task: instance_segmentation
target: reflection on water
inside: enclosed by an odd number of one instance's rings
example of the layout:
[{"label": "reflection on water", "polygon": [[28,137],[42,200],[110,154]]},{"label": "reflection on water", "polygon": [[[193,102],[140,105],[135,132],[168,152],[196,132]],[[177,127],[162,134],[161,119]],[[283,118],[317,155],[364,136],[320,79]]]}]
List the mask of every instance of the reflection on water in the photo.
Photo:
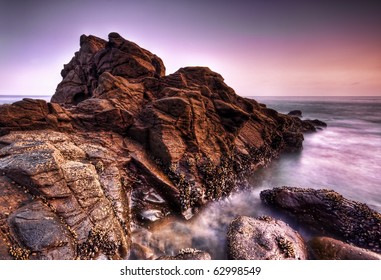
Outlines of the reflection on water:
[{"label": "reflection on water", "polygon": [[259,194],[261,190],[285,185],[290,186],[318,188],[331,188],[341,193],[347,198],[366,203],[372,208],[381,212],[381,191],[380,187],[381,177],[381,98],[377,97],[355,98],[292,98],[260,98],[256,100],[284,113],[297,109],[302,110],[304,118],[317,118],[328,123],[328,128],[320,132],[305,135],[304,148],[302,152],[294,154],[284,154],[267,168],[259,171],[254,175],[252,189],[233,194],[228,198],[211,204],[189,222],[175,219],[169,220],[149,230],[138,230],[135,235],[135,241],[147,247],[153,257],[164,254],[176,254],[180,248],[193,247],[209,252],[214,259],[226,259],[226,246],[225,242],[227,227],[234,218],[239,215],[253,216],[270,215],[286,220],[308,240],[311,234],[292,221],[273,212],[260,203]]}]

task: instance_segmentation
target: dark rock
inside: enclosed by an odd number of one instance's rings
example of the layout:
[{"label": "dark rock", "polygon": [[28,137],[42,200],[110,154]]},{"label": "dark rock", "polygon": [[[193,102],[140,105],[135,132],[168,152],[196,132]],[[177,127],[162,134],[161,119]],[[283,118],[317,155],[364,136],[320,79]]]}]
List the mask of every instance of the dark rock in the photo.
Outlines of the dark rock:
[{"label": "dark rock", "polygon": [[75,256],[75,249],[73,243],[73,239],[69,231],[56,215],[53,214],[47,206],[38,201],[20,208],[11,215],[8,220],[13,238],[19,242],[25,248],[36,254],[38,259],[73,259]]},{"label": "dark rock", "polygon": [[381,252],[381,214],[371,209],[365,204],[350,200],[345,198],[338,193],[332,190],[322,189],[309,189],[286,187],[282,187],[269,190],[262,191],[260,195],[262,201],[267,204],[290,214],[295,217],[302,223],[310,226],[323,233],[337,238],[360,247],[369,249],[376,252]]},{"label": "dark rock", "polygon": [[293,152],[294,151],[299,151],[303,146],[304,137],[302,133],[300,132],[285,132],[284,134],[283,132],[283,137],[285,144],[287,148],[285,150]]},{"label": "dark rock", "polygon": [[211,257],[209,253],[192,248],[187,248],[180,250],[180,252],[175,256],[162,256],[157,259],[159,260],[211,260]]},{"label": "dark rock", "polygon": [[354,246],[332,238],[326,237],[316,237],[311,240],[308,243],[313,255],[315,259],[330,260],[381,260],[381,255],[365,249]]},{"label": "dark rock", "polygon": [[327,127],[327,124],[324,122],[317,119],[313,120],[305,120],[305,122],[310,123],[314,126],[317,127]]},{"label": "dark rock", "polygon": [[241,260],[264,260],[305,259],[307,258],[307,252],[306,247],[302,238],[299,234],[282,221],[273,219],[269,217],[264,217],[256,219],[243,216],[237,218],[230,224],[227,236],[228,246],[228,256],[230,259]]},{"label": "dark rock", "polygon": [[295,110],[291,111],[287,114],[291,116],[302,117],[302,111],[300,110]]},{"label": "dark rock", "polygon": [[221,118],[222,123],[226,128],[228,130],[233,132],[239,130],[242,126],[249,118],[249,114],[237,107],[235,107],[225,102],[220,100],[216,100],[214,103],[217,112]]}]

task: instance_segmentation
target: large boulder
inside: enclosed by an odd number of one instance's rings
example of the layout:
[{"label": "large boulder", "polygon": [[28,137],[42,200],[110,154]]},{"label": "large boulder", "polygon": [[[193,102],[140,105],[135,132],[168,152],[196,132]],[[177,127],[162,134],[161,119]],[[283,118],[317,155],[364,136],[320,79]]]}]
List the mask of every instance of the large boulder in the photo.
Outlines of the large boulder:
[{"label": "large boulder", "polygon": [[295,231],[282,221],[267,217],[263,217],[256,219],[244,216],[239,216],[230,224],[227,236],[228,246],[228,256],[230,259],[241,260],[279,260],[292,259],[296,260],[307,259],[307,250],[303,238]]},{"label": "large boulder", "polygon": [[347,199],[335,191],[326,189],[311,189],[288,187],[281,187],[262,191],[260,195],[262,201],[271,206],[282,210],[298,219],[301,223],[312,227],[323,234],[330,235],[363,248],[366,248],[376,252],[381,252],[381,214],[371,209],[365,204]]}]

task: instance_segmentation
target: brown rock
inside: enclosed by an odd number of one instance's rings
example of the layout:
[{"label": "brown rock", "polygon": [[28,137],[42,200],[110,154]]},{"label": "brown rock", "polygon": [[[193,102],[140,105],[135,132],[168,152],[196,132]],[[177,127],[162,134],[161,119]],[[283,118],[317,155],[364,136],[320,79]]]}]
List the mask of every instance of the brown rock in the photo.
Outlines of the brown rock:
[{"label": "brown rock", "polygon": [[365,249],[354,246],[332,238],[326,237],[315,237],[308,243],[313,255],[316,259],[331,260],[381,260],[381,255]]},{"label": "brown rock", "polygon": [[58,85],[55,93],[52,98],[52,102],[59,103],[71,103],[76,104],[91,96],[92,91],[97,87],[97,76],[96,65],[94,61],[94,57],[100,50],[104,49],[106,45],[106,41],[103,40],[94,36],[88,36],[82,35],[80,39],[80,49],[68,64],[64,65],[64,69],[60,72],[63,78],[62,82]]},{"label": "brown rock", "polygon": [[55,93],[52,98],[52,102],[63,103],[76,104],[92,96],[94,91],[98,85],[98,77],[103,73],[108,72],[115,76],[120,76],[126,78],[138,78],[150,76],[160,77],[165,75],[165,68],[163,63],[160,58],[146,50],[143,49],[134,43],[124,39],[118,33],[110,33],[108,42],[93,36],[88,36],[82,35],[80,41],[81,48],[75,55],[69,64],[65,65],[64,69],[61,73],[63,80],[58,86]]},{"label": "brown rock", "polygon": [[239,216],[230,224],[227,236],[228,248],[228,256],[230,259],[241,260],[271,260],[294,259],[299,260],[307,258],[307,252],[306,247],[302,238],[299,234],[282,221],[273,219],[269,217],[264,217],[256,219],[244,216]]}]

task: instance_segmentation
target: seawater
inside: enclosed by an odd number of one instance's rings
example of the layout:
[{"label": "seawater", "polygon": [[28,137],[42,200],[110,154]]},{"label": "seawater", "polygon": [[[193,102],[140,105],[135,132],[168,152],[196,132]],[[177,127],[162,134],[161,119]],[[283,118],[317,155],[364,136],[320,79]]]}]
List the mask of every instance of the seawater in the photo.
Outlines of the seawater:
[{"label": "seawater", "polygon": [[28,95],[0,95],[0,104],[11,104],[18,101],[22,100],[24,98],[41,99],[46,101],[50,101],[51,97],[52,96],[42,95],[32,95],[34,96]]},{"label": "seawater", "polygon": [[284,220],[297,230],[308,240],[313,235],[300,225],[279,213],[275,213],[260,202],[259,194],[262,190],[282,186],[290,186],[310,188],[326,188],[335,190],[350,199],[365,203],[377,211],[381,212],[381,97],[253,97],[259,102],[282,113],[286,113],[298,109],[302,111],[304,119],[318,119],[326,122],[328,127],[318,132],[306,134],[302,152],[290,154],[283,154],[266,168],[262,169],[254,174],[251,189],[235,193],[224,199],[210,204],[191,220],[186,222],[179,219],[173,219],[155,227],[149,231],[135,231],[135,240],[150,248],[156,254],[176,254],[181,248],[192,247],[209,252],[214,259],[226,259],[226,238],[227,228],[231,221],[239,215],[243,215],[255,217],[263,215],[270,215]]}]

